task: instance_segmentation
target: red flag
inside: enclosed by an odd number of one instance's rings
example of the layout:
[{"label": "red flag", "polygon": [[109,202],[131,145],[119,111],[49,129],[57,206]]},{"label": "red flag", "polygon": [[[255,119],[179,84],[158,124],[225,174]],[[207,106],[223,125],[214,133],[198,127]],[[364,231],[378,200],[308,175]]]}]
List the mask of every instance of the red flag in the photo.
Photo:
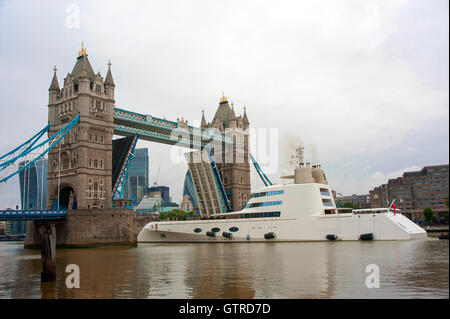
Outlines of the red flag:
[{"label": "red flag", "polygon": [[393,202],[391,207],[393,208],[394,214],[395,216],[395,202],[394,204]]}]

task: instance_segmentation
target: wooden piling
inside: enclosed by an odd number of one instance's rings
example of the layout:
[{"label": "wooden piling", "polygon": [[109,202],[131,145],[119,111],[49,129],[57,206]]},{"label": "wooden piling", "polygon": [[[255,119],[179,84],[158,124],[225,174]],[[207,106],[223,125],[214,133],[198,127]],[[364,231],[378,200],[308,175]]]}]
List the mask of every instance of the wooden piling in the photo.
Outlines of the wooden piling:
[{"label": "wooden piling", "polygon": [[39,230],[40,234],[42,266],[41,279],[42,282],[55,281],[56,279],[56,231],[55,224],[45,224],[40,226]]}]

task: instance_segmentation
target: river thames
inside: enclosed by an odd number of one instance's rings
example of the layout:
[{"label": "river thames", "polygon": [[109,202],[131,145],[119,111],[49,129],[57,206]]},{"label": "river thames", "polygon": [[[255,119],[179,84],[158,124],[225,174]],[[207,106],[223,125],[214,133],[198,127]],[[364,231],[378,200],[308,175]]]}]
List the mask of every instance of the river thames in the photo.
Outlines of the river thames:
[{"label": "river thames", "polygon": [[[140,244],[134,248],[57,249],[57,282],[40,284],[41,261],[39,250],[23,249],[23,242],[0,242],[0,298],[449,298],[449,241],[430,238],[424,240],[404,241],[276,243],[190,244]],[[80,288],[67,288],[65,282],[68,275],[65,271],[67,264],[77,264],[80,269]],[[366,288],[366,278],[370,275],[365,268],[372,264],[378,265],[380,274],[380,288]]]}]

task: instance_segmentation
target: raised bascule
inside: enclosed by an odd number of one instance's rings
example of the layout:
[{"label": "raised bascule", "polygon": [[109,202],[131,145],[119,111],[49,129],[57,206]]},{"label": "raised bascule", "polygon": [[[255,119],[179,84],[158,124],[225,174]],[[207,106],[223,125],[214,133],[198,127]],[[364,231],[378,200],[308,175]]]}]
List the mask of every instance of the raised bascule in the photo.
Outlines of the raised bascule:
[{"label": "raised bascule", "polygon": [[[249,123],[245,108],[242,116],[236,116],[233,104],[229,105],[227,98],[223,95],[212,122],[207,123],[203,112],[200,127],[191,126],[183,118],[171,121],[146,114],[135,113],[115,106],[115,86],[109,62],[105,79],[99,72],[95,74],[89,61],[86,49],[82,46],[72,71],[64,78],[63,87],[60,88],[55,67],[49,90],[48,125],[46,129],[52,146],[30,161],[29,164],[48,153],[47,198],[47,209],[39,211],[0,211],[0,218],[7,220],[28,220],[25,245],[31,247],[39,244],[39,226],[52,221],[56,226],[56,244],[62,246],[82,246],[128,244],[135,245],[137,232],[133,222],[134,215],[128,201],[122,198],[123,183],[126,179],[128,166],[133,156],[134,148],[138,139],[208,151],[214,164],[215,186],[213,193],[221,198],[219,206],[214,212],[240,210],[250,197],[250,172],[248,148],[249,138],[248,133]],[[20,155],[6,154],[15,160],[36,149],[35,140],[37,135],[13,151]],[[7,168],[13,161],[0,160],[0,164]],[[0,179],[0,183],[7,181],[16,172]],[[112,140],[115,135],[124,137]]]}]

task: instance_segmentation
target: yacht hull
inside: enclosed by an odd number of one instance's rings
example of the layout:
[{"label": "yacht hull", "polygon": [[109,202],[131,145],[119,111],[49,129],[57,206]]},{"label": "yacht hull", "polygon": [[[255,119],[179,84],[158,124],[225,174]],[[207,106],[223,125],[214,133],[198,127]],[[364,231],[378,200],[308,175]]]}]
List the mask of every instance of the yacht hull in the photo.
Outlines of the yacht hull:
[{"label": "yacht hull", "polygon": [[[138,242],[142,243],[149,242],[190,242],[194,243],[205,242],[222,242],[226,243],[241,242],[280,242],[315,241],[328,241],[333,238],[338,241],[352,241],[361,240],[361,234],[372,234],[373,240],[405,240],[427,238],[426,231],[401,214],[395,214],[391,212],[386,213],[362,214],[341,214],[317,216],[310,216],[299,219],[267,218],[229,219],[159,222],[153,222],[146,225],[138,235]],[[274,237],[266,239],[265,234],[273,233]],[[233,234],[230,239],[224,232]],[[214,229],[215,236],[211,236]]]}]

